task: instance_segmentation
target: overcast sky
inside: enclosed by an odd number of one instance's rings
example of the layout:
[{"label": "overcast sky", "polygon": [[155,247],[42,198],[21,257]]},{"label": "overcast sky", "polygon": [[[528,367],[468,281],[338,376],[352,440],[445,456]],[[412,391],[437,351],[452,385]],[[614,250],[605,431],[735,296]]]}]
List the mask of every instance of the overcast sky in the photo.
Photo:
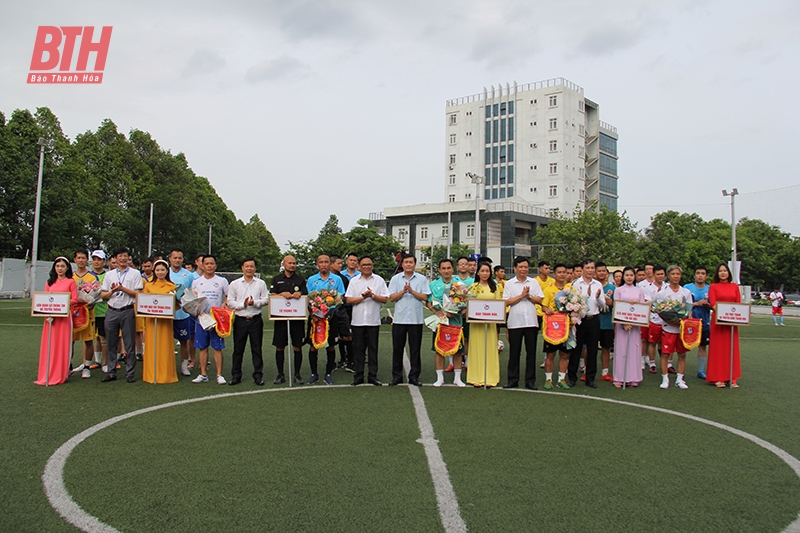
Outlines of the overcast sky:
[{"label": "overcast sky", "polygon": [[[280,244],[314,237],[331,212],[338,215],[345,232],[359,219],[390,206],[444,201],[445,100],[477,93],[491,85],[564,77],[584,88],[586,97],[599,103],[601,119],[619,128],[619,206],[643,229],[653,214],[668,209],[730,219],[729,202],[719,191],[738,186],[737,215],[760,218],[800,236],[800,181],[796,176],[799,121],[797,96],[800,8],[798,1],[581,1],[541,2],[505,0],[384,1],[380,0],[208,2],[70,2],[43,0],[34,3],[6,2],[0,8],[0,108],[8,117],[15,108],[51,107],[70,139],[110,117],[124,134],[134,128],[149,131],[164,149],[185,153],[194,172],[207,177],[230,208],[245,221],[257,212]],[[65,86],[25,84],[39,25],[96,26],[114,26],[103,84]]]}]

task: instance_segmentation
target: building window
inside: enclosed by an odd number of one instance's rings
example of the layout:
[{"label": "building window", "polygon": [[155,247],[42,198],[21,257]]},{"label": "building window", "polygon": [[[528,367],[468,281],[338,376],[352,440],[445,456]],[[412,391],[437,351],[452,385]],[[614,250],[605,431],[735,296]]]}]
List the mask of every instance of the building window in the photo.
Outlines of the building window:
[{"label": "building window", "polygon": [[585,126],[583,125],[579,125],[579,136],[584,136],[585,132]]},{"label": "building window", "polygon": [[471,157],[471,152],[469,152],[465,154],[465,157]]},{"label": "building window", "polygon": [[471,132],[466,132],[466,136],[469,137],[473,136],[472,135],[472,132],[470,131]]},{"label": "building window", "polygon": [[556,107],[557,105],[557,96],[555,95],[551,95],[553,96],[549,96],[549,106],[552,107]]},{"label": "building window", "polygon": [[509,116],[508,121],[508,132],[507,136],[509,141],[513,141],[514,139],[514,118]]},{"label": "building window", "polygon": [[585,170],[584,168],[580,168],[579,171],[579,177],[582,179],[584,179],[585,175]]},{"label": "building window", "polygon": [[493,188],[492,191],[492,199],[497,199],[498,197],[498,190],[497,188]]},{"label": "building window", "polygon": [[457,124],[457,115],[455,114],[451,114],[449,118],[449,123],[450,125],[454,125]]},{"label": "building window", "polygon": [[501,163],[505,163],[506,161],[507,147],[507,145],[500,146],[500,152],[499,154],[500,158],[499,162]]},{"label": "building window", "polygon": [[549,196],[552,197],[556,197],[558,193],[558,189],[557,185],[553,185],[549,186]]},{"label": "building window", "polygon": [[456,183],[456,175],[454,174],[450,174],[449,177],[449,184],[451,185],[455,185]]},{"label": "building window", "polygon": [[455,145],[456,143],[456,134],[450,134],[450,143],[451,145]]},{"label": "building window", "polygon": [[485,188],[485,200],[490,200],[491,198],[491,191],[488,187],[486,190]]},{"label": "building window", "polygon": [[499,104],[493,104],[493,116],[497,117],[499,114]]},{"label": "building window", "polygon": [[420,227],[420,239],[423,240],[427,239],[428,237],[428,227]]},{"label": "building window", "polygon": [[505,115],[507,111],[507,105],[505,102],[500,104],[500,113],[501,115]]},{"label": "building window", "polygon": [[549,168],[549,172],[552,176],[552,174],[557,174],[558,172],[558,164],[556,163],[550,163]]},{"label": "building window", "polygon": [[456,155],[454,154],[450,154],[449,158],[450,162],[451,165],[456,163]]},{"label": "building window", "polygon": [[398,230],[397,237],[398,241],[402,243],[405,243],[407,235],[407,231],[403,228],[402,228]]},{"label": "building window", "polygon": [[557,129],[557,119],[555,118],[551,118],[549,121],[549,128],[550,130],[554,130]]},{"label": "building window", "polygon": [[506,167],[504,166],[500,167],[499,176],[499,184],[501,185],[505,185],[506,183]]},{"label": "building window", "polygon": [[488,104],[485,108],[485,118],[490,118],[491,116],[491,106],[489,105]]},{"label": "building window", "polygon": [[507,195],[508,197],[512,197],[513,195],[513,191],[514,191],[513,187],[508,187],[507,191]]},{"label": "building window", "polygon": [[454,203],[456,201],[456,197],[455,194],[450,194],[449,197],[449,201],[450,203]]},{"label": "building window", "polygon": [[475,236],[475,224],[467,224],[466,229],[466,237],[469,238],[474,238]]},{"label": "building window", "polygon": [[472,115],[472,111],[468,111],[467,113],[466,111],[466,116],[470,116]]},{"label": "building window", "polygon": [[549,142],[549,151],[552,152],[556,152],[557,150],[557,140],[552,140],[550,141]]},{"label": "building window", "polygon": [[506,197],[506,190],[505,188],[501,188],[499,192],[499,198],[502,199]]},{"label": "building window", "polygon": [[601,132],[599,142],[600,146],[600,150],[604,151],[613,155],[617,155],[617,140]]},{"label": "building window", "polygon": [[492,136],[493,142],[498,142],[499,137],[498,130],[499,120],[495,119],[493,122],[492,130],[493,130]]},{"label": "building window", "polygon": [[509,143],[508,148],[508,160],[509,164],[514,162],[514,145]]},{"label": "building window", "polygon": [[585,147],[583,146],[579,146],[579,157],[584,157],[585,153]]},{"label": "building window", "polygon": [[448,237],[449,233],[449,229],[447,225],[441,227],[441,237],[446,238]]},{"label": "building window", "polygon": [[512,100],[508,102],[508,112],[509,114],[513,114],[514,112],[514,101]]},{"label": "building window", "polygon": [[579,197],[580,201],[585,201],[585,191],[584,189],[580,189],[579,192]]},{"label": "building window", "polygon": [[514,165],[510,165],[506,168],[508,168],[508,183],[511,184],[514,182]]},{"label": "building window", "polygon": [[617,174],[617,160],[601,152],[599,159],[599,166],[601,171],[611,174]]},{"label": "building window", "polygon": [[506,141],[506,119],[501,119],[500,132],[500,140],[501,142]]},{"label": "building window", "polygon": [[584,112],[585,110],[585,102],[583,101],[579,101],[578,103],[578,107],[579,111]]},{"label": "building window", "polygon": [[466,193],[465,195],[465,199],[471,199],[471,193]]}]

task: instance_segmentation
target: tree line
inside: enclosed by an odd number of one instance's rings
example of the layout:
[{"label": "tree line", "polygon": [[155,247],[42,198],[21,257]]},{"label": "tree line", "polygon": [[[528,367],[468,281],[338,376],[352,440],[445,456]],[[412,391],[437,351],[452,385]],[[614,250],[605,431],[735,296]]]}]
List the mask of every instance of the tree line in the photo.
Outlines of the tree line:
[{"label": "tree line", "polygon": [[[533,239],[534,244],[542,246],[539,257],[550,261],[575,262],[590,258],[612,265],[625,265],[640,266],[647,262],[663,265],[677,264],[683,268],[685,282],[691,281],[695,266],[705,266],[711,273],[718,263],[728,262],[731,257],[732,236],[730,223],[719,219],[705,221],[699,215],[667,211],[654,215],[649,226],[640,232],[625,214],[604,210],[599,212],[577,210],[569,216],[561,215],[550,221],[548,225],[539,229]],[[737,258],[741,263],[741,282],[761,290],[783,287],[794,292],[800,285],[800,240],[760,220],[743,218],[736,223]]]},{"label": "tree line", "polygon": [[39,244],[39,258],[50,260],[61,254],[71,258],[73,250],[128,246],[136,258],[147,255],[150,203],[154,209],[153,250],[164,254],[174,247],[182,248],[187,256],[208,250],[208,228],[211,224],[213,252],[219,257],[219,270],[238,270],[241,258],[254,256],[260,265],[277,272],[281,252],[272,235],[256,214],[247,222],[239,220],[218,195],[207,179],[192,172],[183,153],[173,154],[161,148],[149,133],[134,129],[126,137],[108,118],[94,131],[88,131],[71,140],[64,134],[58,119],[47,107],[40,107],[33,114],[27,110],[15,110],[9,119],[0,111],[0,217],[0,257],[29,258],[33,237],[33,227],[40,148],[37,144],[39,138],[51,139],[55,145],[44,154]]}]

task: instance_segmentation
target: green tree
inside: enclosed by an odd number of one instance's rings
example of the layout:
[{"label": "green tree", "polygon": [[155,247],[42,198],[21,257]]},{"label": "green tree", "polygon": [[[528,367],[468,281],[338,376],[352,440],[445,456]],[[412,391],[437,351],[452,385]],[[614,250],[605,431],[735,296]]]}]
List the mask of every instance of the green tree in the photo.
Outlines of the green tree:
[{"label": "green tree", "polygon": [[[420,250],[429,258],[429,264],[424,266],[430,271],[433,278],[438,272],[438,265],[440,260],[447,258],[447,245],[434,245],[432,252],[430,247],[424,247]],[[468,257],[473,251],[473,247],[460,243],[452,243],[450,247],[450,254],[449,258],[455,262],[458,257]]]},{"label": "green tree", "polygon": [[554,262],[578,262],[588,258],[614,265],[628,264],[637,259],[637,242],[636,225],[630,222],[626,214],[608,210],[602,205],[599,211],[589,210],[583,211],[577,208],[570,217],[559,215],[545,227],[539,229],[533,239],[535,245],[544,245],[539,258]]}]

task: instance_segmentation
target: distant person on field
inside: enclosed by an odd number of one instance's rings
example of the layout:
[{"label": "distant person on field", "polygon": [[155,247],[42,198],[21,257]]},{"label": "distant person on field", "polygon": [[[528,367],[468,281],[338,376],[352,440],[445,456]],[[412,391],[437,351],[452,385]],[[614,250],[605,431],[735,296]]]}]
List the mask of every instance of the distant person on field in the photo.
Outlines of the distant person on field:
[{"label": "distant person on field", "polygon": [[[779,289],[774,289],[769,295],[769,299],[772,303],[772,312],[774,324],[776,326],[784,326],[783,309],[785,298],[783,294]],[[778,323],[778,319],[780,319],[780,324]]]}]

